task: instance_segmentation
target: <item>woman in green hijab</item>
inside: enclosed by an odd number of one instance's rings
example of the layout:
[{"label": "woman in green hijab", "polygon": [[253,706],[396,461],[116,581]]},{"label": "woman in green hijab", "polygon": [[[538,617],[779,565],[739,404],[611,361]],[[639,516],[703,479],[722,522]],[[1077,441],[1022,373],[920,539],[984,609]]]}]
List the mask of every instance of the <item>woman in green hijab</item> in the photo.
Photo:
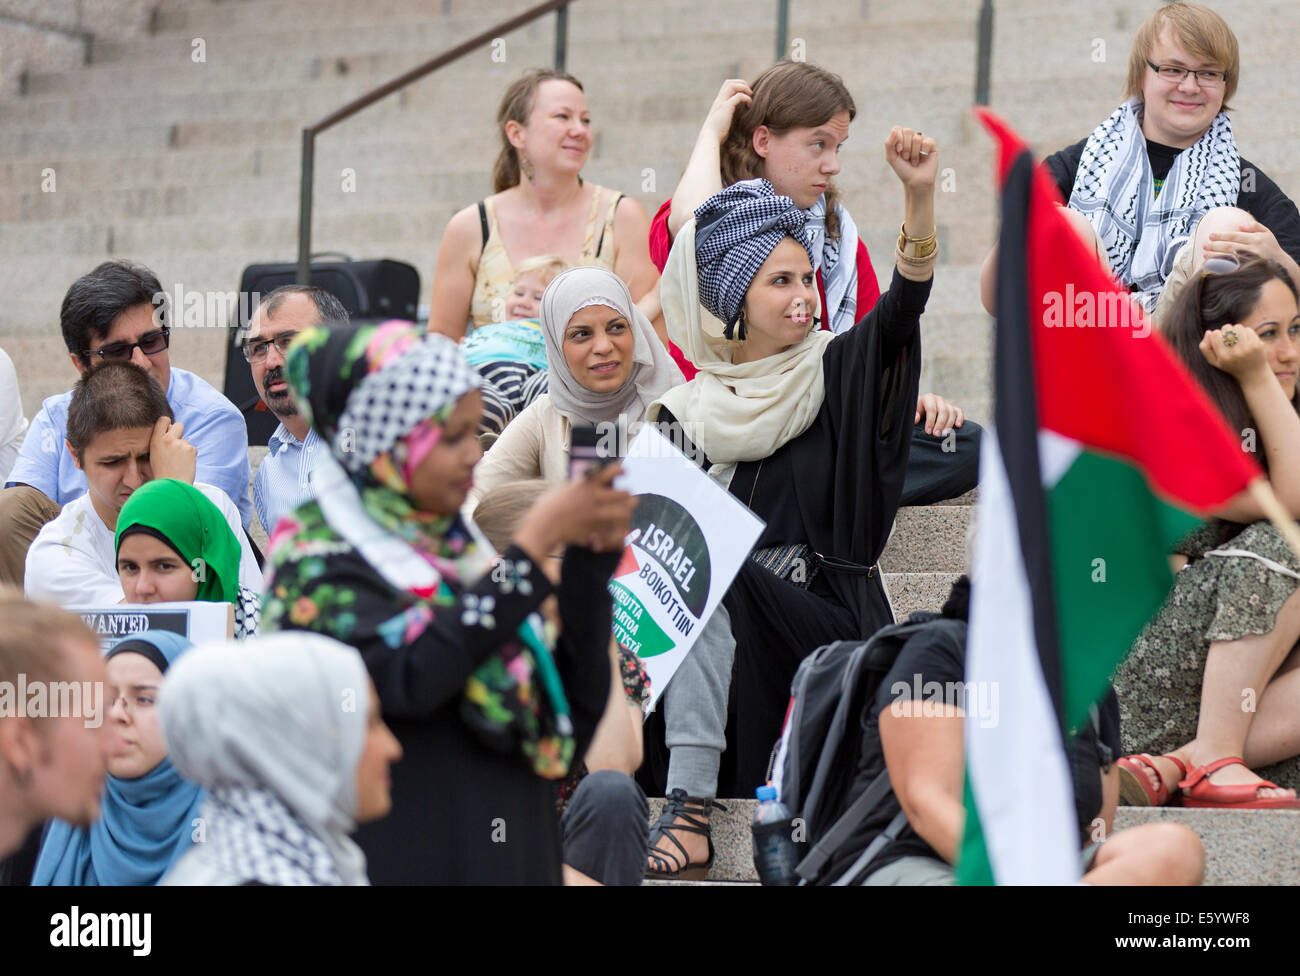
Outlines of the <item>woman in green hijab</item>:
[{"label": "woman in green hijab", "polygon": [[260,594],[240,583],[241,546],[220,510],[194,486],[172,479],[159,479],[145,483],[129,497],[118,518],[115,541],[118,571],[127,603],[150,603],[184,601],[225,602],[234,605],[234,635],[238,640],[255,634],[260,616]]}]

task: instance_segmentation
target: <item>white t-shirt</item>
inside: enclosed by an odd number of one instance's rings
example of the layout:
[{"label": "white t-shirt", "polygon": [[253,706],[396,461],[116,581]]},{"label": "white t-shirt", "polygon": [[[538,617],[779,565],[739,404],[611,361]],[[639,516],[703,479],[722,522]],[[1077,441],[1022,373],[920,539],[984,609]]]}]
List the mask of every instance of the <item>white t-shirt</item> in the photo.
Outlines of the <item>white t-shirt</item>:
[{"label": "white t-shirt", "polygon": [[[26,554],[24,587],[27,598],[51,602],[64,606],[105,607],[124,602],[124,593],[117,573],[114,532],[108,528],[93,507],[90,497],[87,493],[64,505],[60,514],[42,528]],[[248,541],[242,529],[238,510],[222,489],[196,482],[196,487],[219,508],[240,543],[241,554],[239,583],[260,593],[262,576]]]}]

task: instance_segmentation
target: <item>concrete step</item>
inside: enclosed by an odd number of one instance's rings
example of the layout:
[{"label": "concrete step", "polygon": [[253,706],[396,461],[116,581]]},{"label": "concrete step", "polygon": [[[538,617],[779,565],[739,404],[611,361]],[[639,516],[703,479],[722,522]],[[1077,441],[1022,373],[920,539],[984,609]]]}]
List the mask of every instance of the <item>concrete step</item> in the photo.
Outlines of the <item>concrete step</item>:
[{"label": "concrete step", "polygon": [[[1115,821],[1116,831],[1153,822],[1178,822],[1197,832],[1206,850],[1205,885],[1300,885],[1300,811],[1219,811],[1172,808],[1119,807]],[[758,802],[752,799],[723,799],[727,812],[715,811],[710,820],[716,862],[706,879],[710,882],[757,882],[752,853],[752,818]],[[651,824],[657,819],[664,803],[663,798],[650,799]]]},{"label": "concrete step", "polygon": [[965,542],[974,506],[970,505],[907,507],[899,509],[893,531],[880,558],[881,569],[885,573],[961,574],[966,568]]}]

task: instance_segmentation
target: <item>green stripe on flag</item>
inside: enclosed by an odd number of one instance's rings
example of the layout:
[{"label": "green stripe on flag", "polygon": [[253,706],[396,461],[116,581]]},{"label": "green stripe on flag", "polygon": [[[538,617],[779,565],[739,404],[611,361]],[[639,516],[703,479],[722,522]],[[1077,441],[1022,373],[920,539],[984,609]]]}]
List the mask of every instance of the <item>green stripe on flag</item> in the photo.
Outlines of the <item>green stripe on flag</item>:
[{"label": "green stripe on flag", "polygon": [[959,848],[956,875],[957,884],[964,886],[990,886],[995,884],[987,849],[971,785],[969,765],[967,765],[964,788],[964,804],[966,812],[962,842]]},{"label": "green stripe on flag", "polygon": [[1202,524],[1200,519],[1159,499],[1151,491],[1143,474],[1129,463],[1084,450],[1050,490],[1047,497],[1066,722],[1073,726],[1081,721],[1147,621],[1156,613],[1168,594],[1172,578],[1167,558],[1175,541]]}]

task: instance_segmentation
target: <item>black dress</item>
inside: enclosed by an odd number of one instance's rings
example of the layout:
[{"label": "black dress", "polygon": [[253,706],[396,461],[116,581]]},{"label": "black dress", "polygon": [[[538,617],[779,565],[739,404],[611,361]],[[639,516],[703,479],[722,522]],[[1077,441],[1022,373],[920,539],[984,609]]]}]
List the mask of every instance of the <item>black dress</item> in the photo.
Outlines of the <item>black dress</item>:
[{"label": "black dress", "polygon": [[[894,619],[876,565],[897,513],[907,470],[921,363],[919,325],[932,281],[914,282],[895,272],[889,289],[862,321],[827,344],[823,360],[825,398],[810,428],[765,459],[738,463],[728,490],[767,523],[756,548],[806,544],[811,551],[810,581],[805,589],[747,560],[724,598],[736,643],[727,738],[719,779],[719,796],[753,796],[753,789],[766,782],[769,757],[781,730],[793,676],[803,658],[823,644],[842,639],[864,639]],[[641,778],[647,788],[662,792],[668,763],[661,709],[646,724],[647,764]],[[671,425],[682,419],[707,423],[707,418],[676,418],[664,409],[658,419]],[[689,443],[679,426],[672,434]]]}]

